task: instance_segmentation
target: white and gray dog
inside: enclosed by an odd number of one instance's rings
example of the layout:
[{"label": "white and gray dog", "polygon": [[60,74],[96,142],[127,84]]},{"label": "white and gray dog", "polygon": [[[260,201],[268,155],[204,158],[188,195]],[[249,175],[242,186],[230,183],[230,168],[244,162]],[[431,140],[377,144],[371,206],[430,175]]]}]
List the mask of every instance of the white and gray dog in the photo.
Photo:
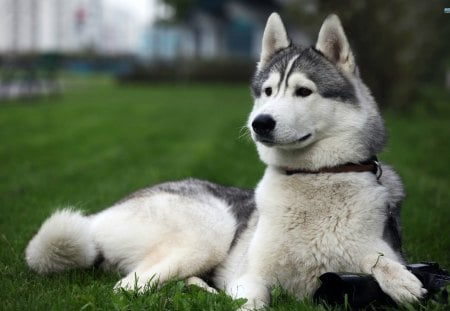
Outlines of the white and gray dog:
[{"label": "white and gray dog", "polygon": [[246,308],[261,308],[268,304],[270,287],[277,284],[299,297],[313,294],[319,285],[318,277],[327,271],[365,273],[373,275],[383,291],[399,303],[416,301],[426,293],[420,281],[404,267],[399,228],[399,207],[404,195],[400,179],[391,168],[377,162],[375,155],[381,151],[385,143],[385,131],[376,103],[360,78],[354,57],[338,17],[332,14],[323,22],[315,47],[305,47],[292,44],[279,15],[274,13],[269,18],[263,35],[261,56],[252,85],[254,107],[249,117],[248,126],[261,159],[267,166],[263,177],[254,191],[222,186],[205,181],[192,179],[161,184],[141,190],[97,214],[86,216],[73,209],[60,210],[47,219],[26,248],[26,261],[32,269],[42,274],[95,265],[117,269],[124,275],[114,288],[141,291],[149,284],[179,278],[213,291],[209,285],[224,290],[232,296],[247,298]]}]

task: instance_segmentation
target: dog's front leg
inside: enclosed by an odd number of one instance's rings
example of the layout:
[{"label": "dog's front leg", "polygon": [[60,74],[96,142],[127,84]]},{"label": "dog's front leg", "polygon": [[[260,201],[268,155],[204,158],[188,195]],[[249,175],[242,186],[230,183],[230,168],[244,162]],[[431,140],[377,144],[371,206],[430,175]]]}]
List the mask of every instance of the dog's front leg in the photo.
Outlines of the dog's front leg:
[{"label": "dog's front leg", "polygon": [[228,291],[231,296],[235,298],[244,298],[248,300],[241,308],[241,310],[250,310],[261,309],[265,307],[269,303],[270,297],[269,289],[267,283],[261,277],[248,273],[242,276],[236,280],[229,286]]},{"label": "dog's front leg", "polygon": [[407,270],[405,266],[398,262],[386,257],[383,253],[374,253],[364,257],[362,261],[362,269],[364,273],[372,274],[377,281],[383,291],[391,297],[395,301],[400,304],[405,303],[412,303],[416,302],[425,295],[427,291],[423,287],[422,283],[409,271]]},{"label": "dog's front leg", "polygon": [[[261,309],[268,305],[270,298],[270,287],[276,283],[276,262],[278,257],[273,254],[279,254],[283,251],[277,248],[281,243],[276,243],[272,240],[272,236],[266,233],[272,232],[269,226],[263,217],[260,217],[254,234],[247,253],[247,263],[243,274],[228,284],[227,289],[228,294],[235,298],[244,298],[248,300],[242,308],[244,310],[248,310]],[[271,244],[271,248],[266,246]]]}]

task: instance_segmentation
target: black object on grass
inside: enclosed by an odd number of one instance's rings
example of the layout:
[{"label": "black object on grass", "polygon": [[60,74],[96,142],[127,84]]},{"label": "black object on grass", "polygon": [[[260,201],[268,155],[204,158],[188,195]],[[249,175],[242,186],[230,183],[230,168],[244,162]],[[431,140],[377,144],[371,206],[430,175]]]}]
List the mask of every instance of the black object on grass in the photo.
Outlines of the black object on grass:
[{"label": "black object on grass", "polygon": [[[347,304],[353,308],[362,308],[371,304],[382,305],[395,305],[395,302],[387,295],[383,292],[377,282],[371,275],[350,273],[337,273],[329,272],[318,277],[322,283],[314,295],[314,300],[318,301],[322,300],[331,305],[340,305]],[[445,270],[440,268],[437,263],[427,263],[410,264],[406,266],[422,283],[428,292],[425,299],[432,299],[444,304],[448,304],[448,293],[445,287],[450,284],[450,274]]]}]

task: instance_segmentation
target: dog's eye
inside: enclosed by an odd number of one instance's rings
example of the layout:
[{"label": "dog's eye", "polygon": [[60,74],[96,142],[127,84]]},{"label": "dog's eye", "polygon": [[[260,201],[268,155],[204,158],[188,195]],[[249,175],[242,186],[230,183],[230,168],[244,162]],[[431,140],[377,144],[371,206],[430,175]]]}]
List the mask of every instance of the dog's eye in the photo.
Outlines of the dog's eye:
[{"label": "dog's eye", "polygon": [[264,91],[266,95],[267,96],[271,96],[272,92],[272,88],[270,87],[266,87],[264,90]]},{"label": "dog's eye", "polygon": [[299,87],[301,88],[297,88],[295,92],[295,96],[306,97],[313,93],[312,92],[310,89],[303,87]]}]

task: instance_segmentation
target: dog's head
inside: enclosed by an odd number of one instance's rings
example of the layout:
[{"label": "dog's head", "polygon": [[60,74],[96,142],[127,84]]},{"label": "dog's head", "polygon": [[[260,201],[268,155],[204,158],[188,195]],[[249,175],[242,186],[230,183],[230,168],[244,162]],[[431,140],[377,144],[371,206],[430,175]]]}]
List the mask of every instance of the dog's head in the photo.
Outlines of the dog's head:
[{"label": "dog's head", "polygon": [[360,79],[354,57],[339,19],[336,15],[329,16],[321,27],[315,47],[303,47],[292,44],[278,14],[274,13],[269,17],[263,36],[261,56],[252,85],[252,91],[254,99],[254,107],[247,122],[262,161],[269,165],[292,168],[317,169],[352,162],[363,161],[380,152],[385,142],[385,133],[382,120],[377,107],[368,89]]}]

